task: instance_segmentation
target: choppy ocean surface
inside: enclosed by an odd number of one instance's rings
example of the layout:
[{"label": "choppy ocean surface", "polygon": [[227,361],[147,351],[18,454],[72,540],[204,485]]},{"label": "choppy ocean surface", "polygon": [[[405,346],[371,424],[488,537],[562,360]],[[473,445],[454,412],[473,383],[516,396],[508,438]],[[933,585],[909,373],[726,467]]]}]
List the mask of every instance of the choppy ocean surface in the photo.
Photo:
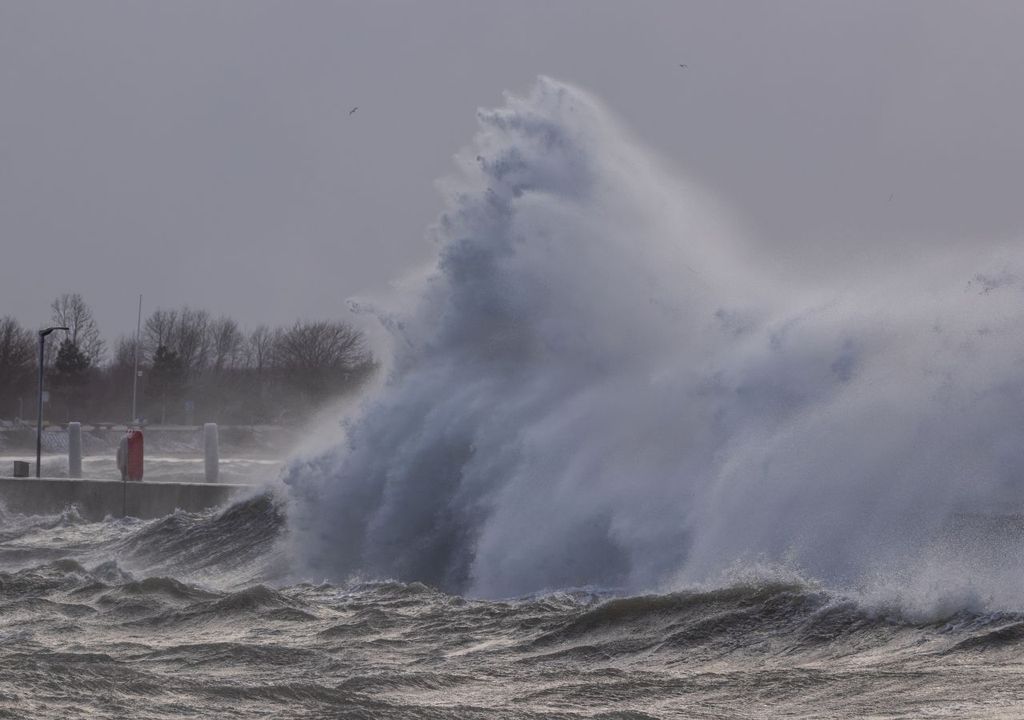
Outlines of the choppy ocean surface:
[{"label": "choppy ocean surface", "polygon": [[342,717],[371,718],[507,718],[1020,717],[1024,710],[1024,614],[957,611],[922,621],[907,620],[897,608],[868,607],[820,588],[795,582],[754,581],[708,590],[628,597],[597,590],[563,591],[504,601],[485,601],[446,594],[418,583],[353,581],[343,584],[288,584],[283,507],[269,493],[223,510],[196,515],[180,513],[153,521],[121,520],[84,524],[72,510],[56,517],[0,515],[0,718]]}]

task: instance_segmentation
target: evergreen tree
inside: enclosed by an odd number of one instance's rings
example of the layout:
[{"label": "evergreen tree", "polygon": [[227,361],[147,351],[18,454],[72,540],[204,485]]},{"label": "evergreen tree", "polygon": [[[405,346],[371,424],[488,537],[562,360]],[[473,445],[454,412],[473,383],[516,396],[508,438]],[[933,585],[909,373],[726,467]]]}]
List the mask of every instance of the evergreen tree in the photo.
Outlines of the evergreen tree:
[{"label": "evergreen tree", "polygon": [[65,377],[75,377],[79,376],[90,368],[91,364],[89,357],[82,353],[76,344],[69,339],[65,339],[60,345],[54,367],[57,373]]},{"label": "evergreen tree", "polygon": [[79,409],[81,397],[81,390],[86,383],[91,361],[70,338],[66,338],[60,345],[54,366],[56,386],[64,395],[68,420],[71,414]]}]

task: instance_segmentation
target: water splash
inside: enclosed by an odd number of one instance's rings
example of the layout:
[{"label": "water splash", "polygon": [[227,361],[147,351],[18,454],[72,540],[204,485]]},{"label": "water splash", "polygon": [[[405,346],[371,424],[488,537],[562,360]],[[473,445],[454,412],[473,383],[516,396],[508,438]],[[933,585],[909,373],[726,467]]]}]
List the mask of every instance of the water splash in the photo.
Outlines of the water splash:
[{"label": "water splash", "polygon": [[[860,287],[827,297],[775,283],[743,259],[743,246],[697,190],[674,178],[627,136],[594,97],[543,77],[527,98],[507,97],[504,108],[479,113],[480,129],[472,147],[458,157],[459,175],[444,186],[448,208],[433,231],[438,257],[431,272],[378,314],[394,340],[389,378],[351,421],[333,450],[293,460],[286,473],[291,499],[289,521],[297,563],[305,575],[341,579],[354,573],[426,582],[451,590],[494,597],[588,584],[637,590],[707,581],[743,561],[791,564],[807,577],[849,587],[905,575],[932,553],[934,538],[956,508],[1006,508],[1018,500],[1024,473],[1024,320],[1020,247],[1008,247],[996,258],[935,257],[914,268],[891,267]],[[1024,578],[981,564],[978,577],[988,601],[1022,605]]]}]

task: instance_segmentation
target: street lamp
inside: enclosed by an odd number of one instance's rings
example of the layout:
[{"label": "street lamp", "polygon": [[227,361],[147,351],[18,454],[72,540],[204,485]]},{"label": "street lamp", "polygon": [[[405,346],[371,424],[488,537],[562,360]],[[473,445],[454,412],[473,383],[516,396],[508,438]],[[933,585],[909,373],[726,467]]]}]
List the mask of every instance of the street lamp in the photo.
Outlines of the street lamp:
[{"label": "street lamp", "polygon": [[36,470],[36,478],[40,478],[41,454],[41,439],[43,407],[44,354],[45,337],[55,330],[61,330],[68,332],[70,328],[64,327],[50,327],[39,331],[39,364],[38,387],[37,437]]}]

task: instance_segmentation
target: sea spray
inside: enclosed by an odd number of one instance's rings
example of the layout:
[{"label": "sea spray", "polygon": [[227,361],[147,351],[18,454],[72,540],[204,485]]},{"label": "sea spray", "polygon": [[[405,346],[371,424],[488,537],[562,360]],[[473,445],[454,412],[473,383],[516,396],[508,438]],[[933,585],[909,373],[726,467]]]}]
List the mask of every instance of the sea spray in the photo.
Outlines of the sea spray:
[{"label": "sea spray", "polygon": [[[597,100],[570,86],[542,77],[527,98],[508,97],[504,108],[479,112],[480,132],[458,161],[461,173],[445,185],[448,208],[433,231],[438,254],[432,271],[377,314],[394,337],[389,376],[347,425],[335,448],[293,460],[286,472],[292,549],[302,575],[343,579],[354,574],[423,582],[487,597],[577,586],[596,586],[634,591],[707,581],[743,560],[791,563],[809,578],[848,588],[911,575],[924,557],[935,576],[934,540],[955,510],[1013,508],[1024,496],[1024,310],[1019,246],[989,258],[925,258],[914,268],[883,268],[871,282],[825,297],[777,283],[744,260],[743,245],[698,191],[673,177],[626,135]],[[983,564],[970,567],[993,603],[1024,606],[1024,576]]]}]

